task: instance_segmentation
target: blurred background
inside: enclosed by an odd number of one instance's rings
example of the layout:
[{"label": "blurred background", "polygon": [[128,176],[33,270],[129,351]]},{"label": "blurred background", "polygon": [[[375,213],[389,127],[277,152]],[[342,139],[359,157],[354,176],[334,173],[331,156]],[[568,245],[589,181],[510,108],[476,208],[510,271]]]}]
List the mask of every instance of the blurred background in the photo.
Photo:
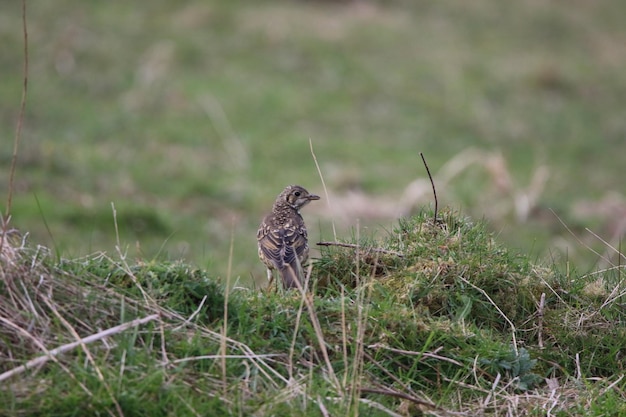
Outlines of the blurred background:
[{"label": "blurred background", "polygon": [[[311,241],[333,240],[332,222],[340,239],[351,239],[358,224],[360,235],[385,237],[399,218],[433,205],[432,193],[419,153],[423,151],[436,182],[440,207],[449,206],[477,220],[485,219],[499,241],[540,261],[589,269],[608,265],[598,254],[616,258],[608,245],[623,249],[626,213],[626,3],[620,0],[524,1],[475,0],[470,2],[403,0],[320,1],[270,0],[87,2],[62,0],[27,3],[28,42],[30,65],[26,114],[16,174],[11,225],[63,257],[77,257],[103,250],[116,253],[116,221],[122,252],[132,259],[183,259],[224,277],[233,240],[233,274],[245,285],[266,280],[256,253],[256,228],[278,194],[287,184],[300,184],[324,198],[303,210]],[[20,1],[3,2],[0,16],[1,112],[0,180],[5,207],[12,147],[22,91],[23,43]],[[324,191],[310,149],[311,141],[331,198]]]}]

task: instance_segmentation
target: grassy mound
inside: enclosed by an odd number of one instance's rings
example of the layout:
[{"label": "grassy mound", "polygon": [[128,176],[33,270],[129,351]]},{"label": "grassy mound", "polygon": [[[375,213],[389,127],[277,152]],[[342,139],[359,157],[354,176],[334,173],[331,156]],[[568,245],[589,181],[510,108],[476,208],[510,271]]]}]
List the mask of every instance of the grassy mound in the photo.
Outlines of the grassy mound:
[{"label": "grassy mound", "polygon": [[366,415],[370,416],[473,415],[620,415],[626,413],[625,355],[626,319],[623,266],[585,275],[539,266],[497,244],[484,227],[447,210],[436,222],[427,211],[403,221],[383,239],[361,237],[345,242],[331,242],[313,264],[305,292],[226,288],[221,280],[183,263],[133,263],[101,254],[74,260],[55,260],[44,248],[28,245],[16,234],[7,235],[2,246],[0,292],[0,415],[118,415],[128,416],[193,415]]}]

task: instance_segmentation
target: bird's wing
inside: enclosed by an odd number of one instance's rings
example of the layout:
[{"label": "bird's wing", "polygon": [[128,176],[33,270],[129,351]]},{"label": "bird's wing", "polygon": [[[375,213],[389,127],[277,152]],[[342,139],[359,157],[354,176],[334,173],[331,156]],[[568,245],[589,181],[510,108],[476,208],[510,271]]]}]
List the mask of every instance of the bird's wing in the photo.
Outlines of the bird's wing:
[{"label": "bird's wing", "polygon": [[299,225],[293,229],[289,237],[289,245],[292,249],[292,253],[290,254],[289,263],[292,265],[296,257],[299,263],[304,263],[308,256],[308,241],[306,228],[300,225]]},{"label": "bird's wing", "polygon": [[298,283],[302,284],[303,280],[303,273],[301,264],[301,260],[304,254],[308,253],[306,234],[306,230],[299,227],[289,228],[280,229],[278,234],[282,240],[282,245],[280,255],[283,262],[281,267],[278,268],[282,278],[284,288],[298,288]]},{"label": "bird's wing", "polygon": [[280,236],[281,234],[279,229],[273,229],[267,224],[259,229],[257,236],[259,249],[262,253],[265,259],[271,262],[275,268],[279,269],[283,266],[284,260],[283,251],[284,253],[284,239]]},{"label": "bird's wing", "polygon": [[291,265],[294,267],[308,251],[307,236],[306,229],[297,224],[289,224],[284,227],[272,227],[270,222],[265,222],[265,225],[259,229],[257,236],[259,247],[266,259],[271,260],[277,269],[281,269],[286,265]]}]

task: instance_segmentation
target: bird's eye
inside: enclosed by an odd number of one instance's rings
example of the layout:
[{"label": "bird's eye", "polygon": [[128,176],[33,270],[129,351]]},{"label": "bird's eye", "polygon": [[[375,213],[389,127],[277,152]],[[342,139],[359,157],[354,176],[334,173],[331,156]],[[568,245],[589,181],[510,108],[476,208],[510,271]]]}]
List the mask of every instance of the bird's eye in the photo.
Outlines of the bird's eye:
[{"label": "bird's eye", "polygon": [[299,197],[301,194],[301,192],[299,191],[297,191],[293,194],[297,197]]}]

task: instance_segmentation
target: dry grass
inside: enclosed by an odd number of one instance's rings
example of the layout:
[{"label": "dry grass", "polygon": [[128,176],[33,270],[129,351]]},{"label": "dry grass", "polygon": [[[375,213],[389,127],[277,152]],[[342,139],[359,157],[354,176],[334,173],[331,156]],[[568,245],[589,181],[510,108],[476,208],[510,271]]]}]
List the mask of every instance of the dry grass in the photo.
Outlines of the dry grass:
[{"label": "dry grass", "polygon": [[[583,275],[536,266],[501,247],[480,227],[446,209],[435,223],[424,212],[404,221],[386,240],[362,239],[358,221],[354,241],[340,243],[333,223],[334,242],[308,270],[306,284],[297,293],[271,294],[231,286],[235,227],[231,231],[226,282],[210,278],[206,272],[180,263],[130,263],[121,243],[115,206],[113,212],[117,241],[117,260],[103,253],[72,260],[55,259],[47,247],[27,245],[26,239],[4,222],[0,238],[0,384],[0,415],[75,415],[77,411],[97,415],[317,415],[432,416],[620,415],[626,412],[624,284],[624,256],[619,241],[624,231],[622,195],[615,191],[616,198],[589,206],[579,205],[582,214],[602,212],[611,219],[607,241],[588,228],[586,232],[605,246],[603,270]],[[245,37],[262,36],[269,45],[292,41],[295,33],[305,41],[350,42],[373,28],[406,32],[413,26],[401,10],[355,1],[349,8],[323,9],[308,6],[252,7],[232,19]],[[176,69],[177,45],[170,41],[156,41],[139,56],[130,90],[120,96],[123,110],[136,113],[165,100],[170,108],[185,112],[194,106],[211,122],[229,175],[243,176],[253,167],[248,146],[236,133],[221,101],[207,93],[192,101],[165,83]],[[550,171],[540,163],[520,183],[501,153],[469,149],[453,158],[434,175],[439,190],[452,190],[454,180],[476,170],[487,179],[487,190],[479,196],[486,216],[526,222],[539,214]],[[398,198],[373,198],[359,191],[349,195],[332,195],[322,180],[327,199],[333,201],[333,219],[409,217],[430,195],[430,182],[413,180]],[[452,47],[413,51],[436,59],[445,97],[460,89],[470,55],[441,15],[427,21]],[[585,88],[572,85],[569,73],[540,57],[493,60],[492,66],[515,80],[529,76],[535,88],[580,94]],[[203,26],[212,19],[211,9],[195,6],[180,10],[173,20],[174,27]],[[608,68],[621,61],[624,50],[604,35],[590,37]],[[56,71],[65,78],[74,74],[74,51],[58,52]],[[529,129],[515,112],[502,122],[512,136],[529,136]],[[12,157],[7,214],[11,212],[14,170],[22,124],[20,115]],[[475,106],[474,122],[485,122],[495,115],[487,99]],[[203,168],[207,161],[196,152],[184,157],[179,144],[176,159]],[[141,188],[125,179],[118,196]],[[571,12],[566,18],[587,25],[585,13]],[[540,15],[545,6],[535,2],[525,12]],[[500,136],[497,126],[480,132],[487,136]],[[25,74],[21,110],[23,114],[28,79]],[[102,155],[119,155],[100,144]],[[162,147],[155,145],[140,150],[155,153]],[[321,177],[321,171],[310,140],[310,149]],[[485,17],[495,17],[488,7]]]},{"label": "dry grass", "polygon": [[[15,232],[3,243],[0,318],[0,378],[5,384],[0,396],[14,398],[1,412],[27,416],[30,409],[61,415],[77,401],[87,404],[87,410],[114,415],[132,415],[140,410],[151,415],[167,414],[169,410],[185,410],[183,415],[205,415],[219,409],[223,414],[286,415],[356,415],[406,416],[418,414],[438,416],[503,415],[600,415],[626,399],[621,341],[626,333],[620,305],[626,296],[620,280],[610,285],[611,274],[623,275],[623,266],[579,279],[595,286],[566,283],[557,271],[532,266],[497,246],[480,226],[463,220],[443,209],[441,223],[433,225],[431,212],[403,222],[387,242],[358,238],[353,244],[325,248],[322,259],[309,267],[305,286],[295,293],[275,294],[236,287],[218,297],[222,289],[206,276],[179,264],[129,264],[120,253],[118,262],[102,254],[75,260],[54,261],[45,248],[32,248]],[[333,285],[322,288],[319,279],[332,270]]]}]

